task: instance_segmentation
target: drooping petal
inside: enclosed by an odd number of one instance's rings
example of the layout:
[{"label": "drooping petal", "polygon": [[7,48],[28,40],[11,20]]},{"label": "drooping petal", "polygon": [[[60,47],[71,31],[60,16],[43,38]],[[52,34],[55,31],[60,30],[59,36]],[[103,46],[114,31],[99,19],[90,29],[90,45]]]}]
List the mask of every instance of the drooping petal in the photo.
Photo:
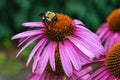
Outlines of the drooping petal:
[{"label": "drooping petal", "polygon": [[65,49],[67,53],[66,53],[69,57],[72,63],[76,70],[80,70],[81,66],[81,62],[77,52],[76,52],[74,48],[67,39],[65,42],[64,40]]},{"label": "drooping petal", "polygon": [[79,25],[84,25],[83,22],[79,21],[81,20],[74,19],[73,22],[74,23],[78,25],[81,24]]},{"label": "drooping petal", "polygon": [[72,65],[69,58],[66,54],[66,52],[64,48],[65,48],[63,44],[60,42],[59,43],[60,56],[63,68],[67,76],[71,76],[73,73]]},{"label": "drooping petal", "polygon": [[35,35],[43,33],[43,31],[41,30],[29,30],[31,31],[26,31],[15,35],[11,38],[14,39],[16,39],[26,37]]},{"label": "drooping petal", "polygon": [[32,43],[41,37],[41,36],[42,35],[38,36],[29,41],[26,45],[25,44],[21,50],[20,50],[16,56],[17,58],[19,56],[22,51]]},{"label": "drooping petal", "polygon": [[38,63],[39,62],[41,53],[45,46],[47,42],[47,39],[44,43],[43,41],[43,45],[42,43],[41,45],[36,53],[35,57],[34,58],[32,69],[32,72],[34,72]]},{"label": "drooping petal", "polygon": [[110,75],[110,73],[108,72],[104,75],[105,76],[100,79],[102,80],[107,80]]},{"label": "drooping petal", "polygon": [[40,67],[38,71],[39,74],[42,74],[45,69],[48,62],[48,60],[51,54],[50,55],[51,51],[54,51],[52,50],[51,49],[51,43],[49,43],[46,47],[41,56],[40,61],[38,64]]},{"label": "drooping petal", "polygon": [[78,55],[81,61],[85,63],[93,62],[91,61],[93,60],[84,54],[83,53],[83,52],[79,50],[75,45],[74,48],[76,51],[77,53],[78,51]]},{"label": "drooping petal", "polygon": [[93,53],[86,48],[81,44],[80,40],[77,39],[73,37],[70,37],[69,40],[77,47],[85,54],[91,58],[94,58],[95,57]]},{"label": "drooping petal", "polygon": [[108,27],[108,24],[107,23],[103,23],[98,29],[96,33],[97,34],[102,33],[100,32],[104,30],[104,28]]},{"label": "drooping petal", "polygon": [[102,38],[99,37],[99,33],[98,36],[101,40],[103,43],[110,35],[111,37],[112,33],[113,32],[109,31],[105,34],[107,35],[103,35],[105,36]]},{"label": "drooping petal", "polygon": [[74,70],[74,75],[76,75],[77,79],[80,80],[87,80],[88,76],[89,78],[90,76],[89,72],[93,70],[91,67],[88,67],[79,71]]},{"label": "drooping petal", "polygon": [[109,71],[106,70],[101,73],[103,74],[99,74],[99,75],[95,77],[95,80],[98,80],[102,78],[103,76],[104,78],[104,75]]},{"label": "drooping petal", "polygon": [[75,35],[78,36],[83,36],[87,37],[91,40],[95,40],[96,42],[100,41],[100,40],[96,34],[90,31],[83,30],[79,29],[76,29],[74,32]]},{"label": "drooping petal", "polygon": [[109,30],[107,26],[105,29],[104,27],[104,31],[103,29],[99,35],[100,40],[101,39],[107,34]]},{"label": "drooping petal", "polygon": [[75,25],[76,30],[79,30],[91,32],[90,30],[85,27],[81,25]]},{"label": "drooping petal", "polygon": [[[104,54],[104,49],[100,42],[101,41],[98,41],[94,39],[87,37],[84,35],[80,35],[79,38],[81,39],[81,43],[87,48],[94,53],[97,58],[98,56],[99,58],[100,54]],[[96,49],[93,49],[94,48]]]},{"label": "drooping petal", "polygon": [[101,74],[102,72],[106,70],[105,66],[101,66],[98,70],[93,73],[93,74],[87,79],[92,80],[97,76]]},{"label": "drooping petal", "polygon": [[44,23],[42,22],[26,22],[22,24],[22,26],[33,27],[37,27],[44,26]]},{"label": "drooping petal", "polygon": [[43,43],[44,42],[48,39],[44,38],[40,40],[33,49],[30,54],[27,61],[26,66],[28,66],[33,56],[39,48]]},{"label": "drooping petal", "polygon": [[36,55],[35,57],[34,55],[34,59],[32,67],[32,72],[35,72],[35,70],[40,59],[40,56]]},{"label": "drooping petal", "polygon": [[49,54],[50,54],[50,64],[52,68],[53,71],[55,71],[55,50],[56,44],[53,40],[53,42],[51,42],[49,47],[52,48],[49,50],[51,50]]},{"label": "drooping petal", "polygon": [[22,37],[20,40],[22,39],[24,40],[20,41],[19,45],[18,43],[18,48],[20,46],[30,38],[31,37],[26,37],[23,39]]}]

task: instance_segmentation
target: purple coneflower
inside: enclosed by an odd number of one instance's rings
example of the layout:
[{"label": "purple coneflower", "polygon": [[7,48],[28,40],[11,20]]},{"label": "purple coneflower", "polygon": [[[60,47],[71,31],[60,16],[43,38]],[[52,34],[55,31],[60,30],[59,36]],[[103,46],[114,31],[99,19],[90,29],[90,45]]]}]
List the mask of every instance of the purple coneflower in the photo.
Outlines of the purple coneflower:
[{"label": "purple coneflower", "polygon": [[[88,73],[92,73],[88,79],[85,80],[120,80],[120,42],[118,42],[116,43],[109,49],[107,54],[104,54],[104,56],[100,56],[102,57],[98,60],[94,62],[84,65],[83,66],[83,67],[87,67],[88,65],[88,67],[94,64],[99,64],[99,67],[95,68]],[[84,75],[86,74],[81,74]]]},{"label": "purple coneflower", "polygon": [[120,8],[119,8],[115,10],[108,16],[107,21],[108,22],[106,22],[100,26],[100,27],[97,32],[96,32],[104,44],[105,45],[105,49],[108,50],[115,42],[120,41]]},{"label": "purple coneflower", "polygon": [[[76,19],[73,20],[73,19],[68,16],[64,14],[56,13],[48,11],[44,14],[43,15],[43,21],[39,22],[26,22],[21,25],[32,28],[34,27],[38,27],[40,29],[26,31],[18,34],[12,37],[12,39],[20,39],[20,43],[18,46],[23,45],[21,44],[26,43],[20,51],[18,52],[17,57],[21,54],[22,51],[32,43],[36,41],[38,41],[38,42],[32,50],[27,61],[26,66],[28,66],[33,56],[34,56],[34,60],[32,70],[32,72],[36,72],[35,71],[41,75],[46,69],[47,72],[47,66],[52,68],[53,73],[55,70],[60,69],[56,67],[60,65],[57,64],[62,63],[60,64],[61,66],[61,74],[57,74],[60,75],[67,75],[69,78],[73,73],[73,68],[78,71],[81,69],[81,64],[82,62],[86,63],[91,61],[91,59],[95,57],[99,57],[103,52],[104,51],[99,39],[94,33],[84,27],[84,24],[80,21]],[[58,62],[56,58],[61,62],[57,63]],[[37,71],[36,69],[37,67]]]}]

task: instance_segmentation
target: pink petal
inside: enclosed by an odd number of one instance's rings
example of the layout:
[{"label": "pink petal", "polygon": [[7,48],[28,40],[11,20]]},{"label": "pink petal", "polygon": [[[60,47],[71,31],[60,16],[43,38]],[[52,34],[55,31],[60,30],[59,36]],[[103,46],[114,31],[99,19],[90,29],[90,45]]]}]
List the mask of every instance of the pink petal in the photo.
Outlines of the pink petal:
[{"label": "pink petal", "polygon": [[114,76],[112,74],[106,79],[109,80],[117,80],[113,78],[115,77]]},{"label": "pink petal", "polygon": [[101,73],[103,74],[99,74],[98,76],[96,76],[95,80],[100,80],[101,78],[105,76],[105,74],[109,71],[106,70]]},{"label": "pink petal", "polygon": [[66,53],[69,57],[72,63],[76,70],[80,70],[81,66],[81,62],[77,52],[76,52],[74,48],[68,40],[66,40],[65,42],[64,40],[65,48],[67,53]]},{"label": "pink petal", "polygon": [[38,71],[39,74],[42,74],[45,69],[48,62],[48,60],[51,54],[50,55],[51,51],[51,43],[49,43],[46,47],[41,56],[40,61],[38,65],[40,65],[40,67]]},{"label": "pink petal", "polygon": [[101,33],[104,29],[104,28],[109,27],[107,23],[103,23],[98,29],[96,33],[97,34]]},{"label": "pink petal", "polygon": [[73,73],[72,65],[69,58],[66,54],[66,51],[63,49],[65,48],[63,44],[60,42],[59,42],[60,56],[63,68],[67,76],[71,76]]},{"label": "pink petal", "polygon": [[29,41],[24,47],[23,45],[23,47],[18,53],[16,56],[17,58],[21,53],[22,51],[32,43],[41,37],[41,36],[42,35],[38,36]]},{"label": "pink petal", "polygon": [[[92,68],[91,67],[88,67],[79,71],[74,70],[74,73],[78,77],[82,76],[82,75],[84,75],[84,74],[89,74],[90,71],[92,71]],[[86,75],[85,76],[86,76]],[[88,76],[88,75],[87,75]],[[90,75],[89,76],[90,76]]]},{"label": "pink petal", "polygon": [[99,75],[104,71],[107,69],[103,66],[101,66],[98,70],[93,73],[93,74],[87,79],[92,80]]},{"label": "pink petal", "polygon": [[76,76],[74,75],[73,74],[70,78],[70,80],[78,80]]},{"label": "pink petal", "polygon": [[101,80],[107,80],[108,76],[109,78],[110,73],[108,72],[103,76],[105,77],[101,77]]},{"label": "pink petal", "polygon": [[40,40],[36,45],[31,52],[27,61],[26,66],[28,66],[33,56],[38,49],[43,43],[44,42],[46,41],[46,38],[44,38]]},{"label": "pink petal", "polygon": [[75,32],[74,32],[76,36],[84,36],[89,38],[89,39],[97,41],[97,42],[100,41],[99,37],[94,33],[90,31],[81,30],[79,29],[80,30],[75,30]]},{"label": "pink petal", "polygon": [[29,30],[31,31],[26,31],[15,35],[11,38],[14,39],[16,39],[26,37],[35,35],[43,33],[43,31],[41,30]]},{"label": "pink petal", "polygon": [[22,26],[33,27],[40,26],[44,26],[44,23],[42,22],[26,22],[22,24]]},{"label": "pink petal", "polygon": [[90,30],[83,26],[79,25],[75,25],[75,29],[81,31],[79,30],[84,31],[92,32]]},{"label": "pink petal", "polygon": [[[25,37],[24,40],[20,41],[20,43],[18,44],[18,48],[20,46],[30,38],[31,37]],[[20,40],[23,39],[22,37]]]},{"label": "pink petal", "polygon": [[75,19],[74,18],[73,23],[78,24],[84,25],[83,22],[79,21],[81,20]]},{"label": "pink petal", "polygon": [[[100,38],[103,43],[108,37],[112,35],[112,32],[110,31],[109,30],[106,34],[106,36],[105,34],[103,38]],[[99,38],[99,33],[98,36]]]},{"label": "pink petal", "polygon": [[78,52],[80,60],[85,63],[88,63],[92,61],[89,57],[84,54],[83,55],[83,51],[82,53],[75,45],[74,47],[76,51],[77,52]]},{"label": "pink petal", "polygon": [[40,56],[36,55],[34,58],[33,64],[32,67],[32,72],[35,72],[35,70],[37,66],[39,59],[40,61]]},{"label": "pink petal", "polygon": [[78,38],[70,37],[69,40],[77,47],[85,54],[91,58],[94,58],[94,54],[91,52],[81,44],[80,40],[76,39]]},{"label": "pink petal", "polygon": [[[81,42],[85,47],[86,45],[86,49],[87,48],[94,53],[97,58],[98,56],[99,58],[100,54],[104,54],[104,49],[102,45],[99,41],[92,39],[88,38],[90,37],[82,36],[82,35],[78,38],[80,38],[82,42]],[[93,48],[94,48],[94,49],[93,50]]]},{"label": "pink petal", "polygon": [[107,34],[109,30],[108,27],[106,28],[104,28],[104,31],[103,29],[99,35],[100,40],[101,39]]},{"label": "pink petal", "polygon": [[112,38],[111,37],[113,36],[109,37],[108,37],[104,45],[106,51],[107,50],[108,50],[110,46],[109,47],[109,42],[110,42]]},{"label": "pink petal", "polygon": [[40,59],[40,57],[41,53],[47,42],[47,39],[39,48],[37,52],[35,57],[34,58],[33,67],[32,68],[32,72],[34,72],[38,63],[38,62]]},{"label": "pink petal", "polygon": [[50,46],[48,46],[52,49],[49,50],[51,50],[49,54],[50,54],[50,64],[52,68],[53,71],[55,71],[55,51],[56,43],[54,42],[50,42]]}]

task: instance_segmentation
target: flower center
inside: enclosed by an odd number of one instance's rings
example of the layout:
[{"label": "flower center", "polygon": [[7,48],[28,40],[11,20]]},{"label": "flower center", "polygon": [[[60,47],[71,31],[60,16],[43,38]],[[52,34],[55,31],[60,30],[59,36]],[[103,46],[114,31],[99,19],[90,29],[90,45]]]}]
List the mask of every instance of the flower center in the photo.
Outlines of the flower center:
[{"label": "flower center", "polygon": [[108,52],[107,56],[106,57],[106,61],[105,62],[110,72],[115,76],[119,78],[120,78],[120,42],[118,42],[114,45],[113,46]]},{"label": "flower center", "polygon": [[56,71],[53,71],[49,63],[48,64],[46,68],[46,72],[47,72],[54,76],[66,76],[61,63],[60,56],[58,50],[58,48],[55,53],[55,59]]},{"label": "flower center", "polygon": [[69,16],[62,14],[57,14],[59,13],[55,14],[54,13],[54,17],[53,14],[51,14],[52,16],[52,20],[50,15],[50,17],[49,18],[45,20],[45,34],[49,39],[57,41],[61,41],[65,39],[69,36],[72,35],[73,31],[73,27],[74,28],[72,24],[72,20]]},{"label": "flower center", "polygon": [[108,16],[107,21],[108,25],[109,24],[110,29],[116,32],[119,32],[120,30],[120,8],[115,10]]}]

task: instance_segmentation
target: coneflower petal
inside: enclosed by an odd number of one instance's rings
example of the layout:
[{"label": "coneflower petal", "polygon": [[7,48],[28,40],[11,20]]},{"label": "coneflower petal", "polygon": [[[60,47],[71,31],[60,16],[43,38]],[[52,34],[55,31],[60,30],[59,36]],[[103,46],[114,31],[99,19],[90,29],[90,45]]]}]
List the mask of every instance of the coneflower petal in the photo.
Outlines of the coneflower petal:
[{"label": "coneflower petal", "polygon": [[73,73],[72,65],[69,58],[66,54],[66,51],[63,49],[65,48],[63,44],[60,42],[59,42],[60,56],[63,67],[64,70],[68,77],[69,76],[70,77]]},{"label": "coneflower petal", "polygon": [[74,18],[73,22],[78,25],[79,24],[84,25],[83,22],[79,21],[81,20],[75,19]]},{"label": "coneflower petal", "polygon": [[105,28],[109,25],[105,23],[104,22],[101,26],[103,27],[99,27],[99,28],[96,33],[96,34],[100,34],[102,30],[103,32],[104,28]]},{"label": "coneflower petal", "polygon": [[37,40],[41,37],[41,36],[42,35],[38,36],[29,41],[26,45],[23,46],[21,50],[20,50],[16,56],[17,58],[21,53],[22,51],[32,43]]},{"label": "coneflower petal", "polygon": [[43,43],[43,42],[47,42],[45,41],[48,39],[44,38],[40,40],[33,49],[30,54],[27,61],[26,66],[28,66],[31,60],[35,53]]},{"label": "coneflower petal", "polygon": [[49,54],[50,54],[50,64],[52,68],[53,71],[55,71],[55,50],[56,44],[53,40],[53,42],[51,42],[50,49],[51,47],[50,51],[51,50]]},{"label": "coneflower petal", "polygon": [[33,27],[37,27],[44,26],[44,23],[42,22],[26,22],[22,23],[22,26]]},{"label": "coneflower petal", "polygon": [[[46,67],[48,62],[48,60],[51,54],[50,54],[52,50],[51,49],[51,43],[49,43],[46,47],[41,56],[40,61],[39,63],[38,63],[40,67],[39,70],[39,74],[42,74]],[[54,65],[54,64],[53,63],[53,65]]]},{"label": "coneflower petal", "polygon": [[36,56],[35,55],[32,68],[32,72],[34,72],[38,63],[39,62],[41,53],[47,42],[47,39],[46,41],[42,43],[38,50],[37,49]]},{"label": "coneflower petal", "polygon": [[81,62],[77,52],[75,51],[73,46],[72,46],[68,40],[64,41],[64,44],[66,48],[65,49],[67,53],[66,53],[69,57],[72,63],[76,70],[80,70],[81,66]]},{"label": "coneflower petal", "polygon": [[93,53],[91,52],[81,44],[80,40],[77,39],[73,37],[70,37],[69,40],[77,47],[85,54],[91,58],[94,58],[95,57]]},{"label": "coneflower petal", "polygon": [[108,72],[104,75],[105,76],[100,79],[102,80],[107,80],[110,75],[110,73]]},{"label": "coneflower petal", "polygon": [[103,43],[110,35],[111,37],[112,33],[113,32],[109,31],[106,33],[107,34],[103,36],[105,37],[100,38],[98,33],[98,36],[101,40]]},{"label": "coneflower petal", "polygon": [[104,29],[101,33],[100,35],[99,33],[99,38],[101,39],[105,36],[109,29],[107,27],[105,28]]},{"label": "coneflower petal", "polygon": [[40,59],[40,55],[39,57],[37,53],[35,57],[34,55],[34,59],[32,67],[32,72],[35,72],[36,67]]},{"label": "coneflower petal", "polygon": [[87,79],[92,80],[98,75],[102,73],[100,72],[102,72],[107,69],[103,66],[102,66],[96,71]]},{"label": "coneflower petal", "polygon": [[17,34],[16,35],[12,37],[12,39],[16,39],[26,37],[35,35],[43,33],[43,31],[41,30],[29,30],[31,31],[27,31]]},{"label": "coneflower petal", "polygon": [[75,45],[74,48],[76,51],[77,52],[78,52],[79,57],[81,61],[87,63],[92,62],[92,61],[89,57],[84,54],[83,53],[83,52],[79,50]]},{"label": "coneflower petal", "polygon": [[104,80],[100,78],[104,77],[104,75],[109,71],[105,70],[101,73],[103,74],[100,74],[93,79],[97,80],[101,79],[102,80]]},{"label": "coneflower petal", "polygon": [[18,48],[20,46],[30,38],[31,37],[26,37],[23,39],[24,38],[20,38],[24,40],[20,41],[19,45],[18,43]]}]

